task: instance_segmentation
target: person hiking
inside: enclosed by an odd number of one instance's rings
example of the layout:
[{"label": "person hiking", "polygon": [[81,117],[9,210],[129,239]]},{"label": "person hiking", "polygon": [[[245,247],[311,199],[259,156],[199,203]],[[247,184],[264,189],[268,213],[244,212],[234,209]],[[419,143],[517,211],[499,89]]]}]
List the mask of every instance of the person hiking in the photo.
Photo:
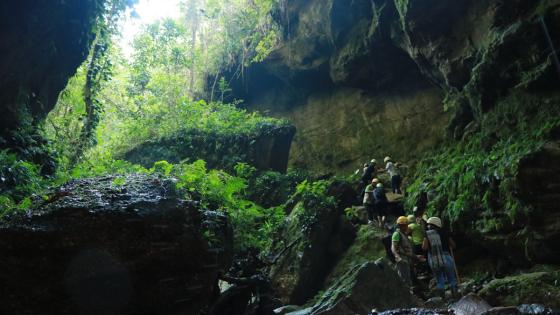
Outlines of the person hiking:
[{"label": "person hiking", "polygon": [[375,206],[374,202],[375,202],[373,194],[374,191],[377,183],[379,182],[377,178],[374,178],[368,186],[366,186],[364,193],[363,201],[363,205],[367,213],[368,217],[368,224],[371,224],[373,222],[376,211],[375,210]]},{"label": "person hiking", "polygon": [[404,216],[400,216],[397,220],[397,230],[393,234],[391,240],[392,241],[391,250],[395,258],[397,273],[409,288],[412,289],[411,268],[411,263],[420,259],[414,254],[412,246],[407,236],[408,232],[408,219]]},{"label": "person hiking", "polygon": [[428,262],[436,279],[438,293],[441,297],[445,297],[445,282],[447,278],[453,297],[458,297],[457,283],[455,269],[455,263],[453,258],[450,253],[452,248],[455,248],[455,243],[446,230],[441,227],[443,227],[441,219],[437,217],[430,217],[427,221],[428,230],[426,232],[426,237],[424,238],[422,247],[428,254]]},{"label": "person hiking", "polygon": [[391,184],[392,192],[396,194],[402,194],[400,187],[402,179],[402,178],[398,169],[395,163],[393,163],[391,157],[388,156],[384,158],[384,162],[386,163],[385,172],[386,170],[389,174],[391,179]]},{"label": "person hiking", "polygon": [[413,214],[415,218],[415,222],[422,227],[422,229],[424,236],[427,229],[427,217],[424,213],[426,212],[423,209],[418,207],[414,207],[413,210]]},{"label": "person hiking", "polygon": [[[418,217],[417,219],[414,214],[407,217],[409,225],[408,226],[409,236],[413,249],[415,255],[424,257],[424,252],[422,248],[423,240],[425,236],[425,231],[423,227],[417,221]],[[419,279],[429,279],[430,269],[425,259],[420,260],[414,262],[411,267],[413,284],[419,284]]]},{"label": "person hiking", "polygon": [[377,183],[374,192],[373,190],[374,204],[374,211],[378,221],[380,227],[383,227],[385,223],[385,219],[388,211],[388,200],[386,196],[384,187],[382,183]]},{"label": "person hiking", "polygon": [[424,231],[421,225],[420,225],[416,222],[416,218],[414,215],[410,215],[407,217],[408,221],[408,229],[410,232],[410,238],[413,248],[414,253],[417,255],[422,255],[423,253],[422,247],[424,236]]},{"label": "person hiking", "polygon": [[375,176],[376,164],[377,163],[375,159],[372,159],[369,164],[365,162],[361,179],[364,186],[367,186],[370,182]]}]

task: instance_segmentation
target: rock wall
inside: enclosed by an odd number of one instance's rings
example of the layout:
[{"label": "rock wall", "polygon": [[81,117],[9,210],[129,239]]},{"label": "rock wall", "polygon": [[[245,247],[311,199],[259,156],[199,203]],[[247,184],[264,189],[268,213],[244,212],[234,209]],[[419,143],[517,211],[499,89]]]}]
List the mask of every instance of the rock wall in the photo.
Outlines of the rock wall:
[{"label": "rock wall", "polygon": [[[72,76],[77,68],[86,58],[90,43],[93,38],[92,28],[98,15],[101,14],[104,1],[83,1],[77,0],[59,1],[7,0],[0,3],[0,20],[3,24],[0,28],[0,98],[0,148],[11,148],[27,159],[42,165],[48,163],[47,153],[39,149],[30,149],[41,147],[43,140],[35,131],[35,126],[55,105],[59,93],[66,85],[68,78]],[[53,167],[49,166],[51,172]]]},{"label": "rock wall", "polygon": [[255,109],[268,111],[274,115],[290,118],[298,130],[290,159],[291,164],[324,172],[344,172],[372,158],[388,155],[410,162],[438,145],[447,136],[459,139],[469,123],[480,118],[495,102],[498,97],[508,93],[510,88],[519,86],[528,87],[536,85],[546,88],[557,78],[552,62],[551,53],[541,22],[542,17],[556,47],[560,46],[557,33],[560,28],[559,1],[555,0],[536,2],[519,0],[509,1],[488,0],[482,1],[358,0],[294,0],[283,2],[275,16],[284,29],[282,43],[266,60],[249,68],[243,78],[232,82],[235,95],[244,99]]},{"label": "rock wall", "polygon": [[316,172],[329,171],[353,171],[362,163],[374,157],[379,159],[388,154],[394,154],[405,160],[412,161],[420,158],[421,153],[434,147],[443,140],[445,126],[448,122],[448,115],[443,112],[441,106],[441,93],[435,89],[413,91],[399,95],[381,95],[373,97],[362,90],[353,88],[341,88],[325,95],[311,95],[304,106],[297,107],[285,114],[298,128],[291,153],[290,160],[293,166],[304,167]]}]

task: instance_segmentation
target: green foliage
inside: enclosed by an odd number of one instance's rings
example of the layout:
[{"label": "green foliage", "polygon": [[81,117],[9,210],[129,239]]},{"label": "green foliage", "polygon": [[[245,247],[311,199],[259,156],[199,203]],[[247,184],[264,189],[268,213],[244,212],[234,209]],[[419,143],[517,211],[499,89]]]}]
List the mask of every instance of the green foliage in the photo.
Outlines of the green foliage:
[{"label": "green foliage", "polygon": [[408,189],[407,207],[412,208],[421,190],[430,191],[429,213],[441,215],[450,222],[471,222],[477,226],[463,228],[476,228],[481,231],[491,232],[516,223],[520,219],[526,217],[533,209],[516,197],[518,168],[520,160],[540,148],[546,141],[550,132],[560,126],[559,99],[545,100],[518,93],[514,94],[499,102],[491,112],[485,114],[480,122],[479,131],[467,135],[462,142],[448,144],[439,151],[423,159],[416,168],[415,180]]},{"label": "green foliage", "polygon": [[[169,136],[181,131],[195,130],[219,135],[246,134],[255,134],[269,127],[285,123],[281,121],[238,109],[239,101],[228,104],[212,101],[215,93],[219,93],[221,101],[231,90],[229,83],[219,72],[235,64],[246,66],[257,54],[261,59],[273,48],[277,31],[269,13],[278,5],[272,0],[249,1],[245,0],[220,1],[208,0],[186,0],[180,20],[165,19],[143,26],[143,30],[134,40],[131,58],[125,57],[109,39],[116,30],[112,27],[119,16],[126,1],[116,0],[107,4],[104,15],[95,31],[98,37],[86,62],[69,82],[58,103],[47,119],[44,127],[47,137],[53,141],[63,168],[72,168],[84,153],[89,160],[107,151],[113,156],[117,156],[146,141]],[[215,74],[219,81],[210,87],[209,77]],[[196,100],[210,92],[210,102]],[[98,144],[92,151],[81,152],[94,144]]]},{"label": "green foliage", "polygon": [[300,200],[299,205],[293,210],[297,213],[297,217],[304,235],[310,233],[312,229],[318,222],[322,212],[333,210],[336,206],[336,198],[328,194],[328,188],[331,182],[326,180],[312,181],[305,180],[297,185],[295,194],[293,198]]},{"label": "green foliage", "polygon": [[[177,187],[185,192],[189,198],[199,199],[203,207],[227,213],[234,228],[235,245],[237,250],[244,250],[248,248],[258,248],[262,250],[268,248],[271,244],[273,234],[283,221],[285,215],[282,207],[263,207],[244,198],[247,187],[247,183],[244,178],[233,176],[223,171],[207,169],[204,161],[199,160],[193,163],[172,165],[165,162],[157,162],[153,170],[160,169],[178,179]],[[246,175],[248,166],[240,164],[237,168],[239,172],[244,171]]]},{"label": "green foliage", "polygon": [[7,150],[0,150],[0,217],[17,210],[24,210],[31,206],[31,196],[39,194],[43,192],[43,188],[45,181],[41,175],[39,166],[24,160],[18,159],[17,155]]},{"label": "green foliage", "polygon": [[287,202],[291,195],[295,193],[297,185],[309,177],[307,171],[290,169],[286,174],[272,171],[256,172],[256,169],[244,163],[237,163],[236,170],[238,176],[246,179],[250,188],[246,194],[246,198],[255,202],[265,207],[273,207],[281,205]]},{"label": "green foliage", "polygon": [[330,184],[330,181],[324,180],[315,181],[311,182],[307,180],[305,180],[296,186],[296,193],[303,202],[305,209],[327,208],[331,208],[336,206],[336,200],[334,197],[327,194],[327,190]]}]

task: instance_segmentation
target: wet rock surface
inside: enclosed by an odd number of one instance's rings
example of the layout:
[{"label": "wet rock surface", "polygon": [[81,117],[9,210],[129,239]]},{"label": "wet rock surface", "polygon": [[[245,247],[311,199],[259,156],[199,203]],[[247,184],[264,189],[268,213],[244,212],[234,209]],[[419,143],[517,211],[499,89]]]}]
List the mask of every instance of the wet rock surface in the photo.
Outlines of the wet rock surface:
[{"label": "wet rock surface", "polygon": [[[179,199],[171,180],[145,175],[132,175],[123,178],[107,177],[73,181],[61,187],[35,212],[13,217],[0,227],[1,278],[3,283],[0,294],[0,311],[5,314],[193,314],[209,303],[213,296],[218,270],[227,268],[231,263],[232,233],[225,216],[200,211],[195,203]],[[205,233],[214,235],[211,243],[204,237]]]}]

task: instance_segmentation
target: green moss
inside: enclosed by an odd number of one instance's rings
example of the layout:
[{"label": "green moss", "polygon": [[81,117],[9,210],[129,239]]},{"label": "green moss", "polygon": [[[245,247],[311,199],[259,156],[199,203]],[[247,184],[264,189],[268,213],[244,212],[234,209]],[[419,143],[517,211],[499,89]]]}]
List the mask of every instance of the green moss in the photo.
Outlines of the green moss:
[{"label": "green moss", "polygon": [[515,305],[536,303],[543,304],[550,307],[560,307],[560,288],[557,283],[560,283],[560,271],[557,270],[553,272],[539,272],[517,275],[494,280],[487,284],[479,293],[484,298],[493,305],[515,306]]}]

